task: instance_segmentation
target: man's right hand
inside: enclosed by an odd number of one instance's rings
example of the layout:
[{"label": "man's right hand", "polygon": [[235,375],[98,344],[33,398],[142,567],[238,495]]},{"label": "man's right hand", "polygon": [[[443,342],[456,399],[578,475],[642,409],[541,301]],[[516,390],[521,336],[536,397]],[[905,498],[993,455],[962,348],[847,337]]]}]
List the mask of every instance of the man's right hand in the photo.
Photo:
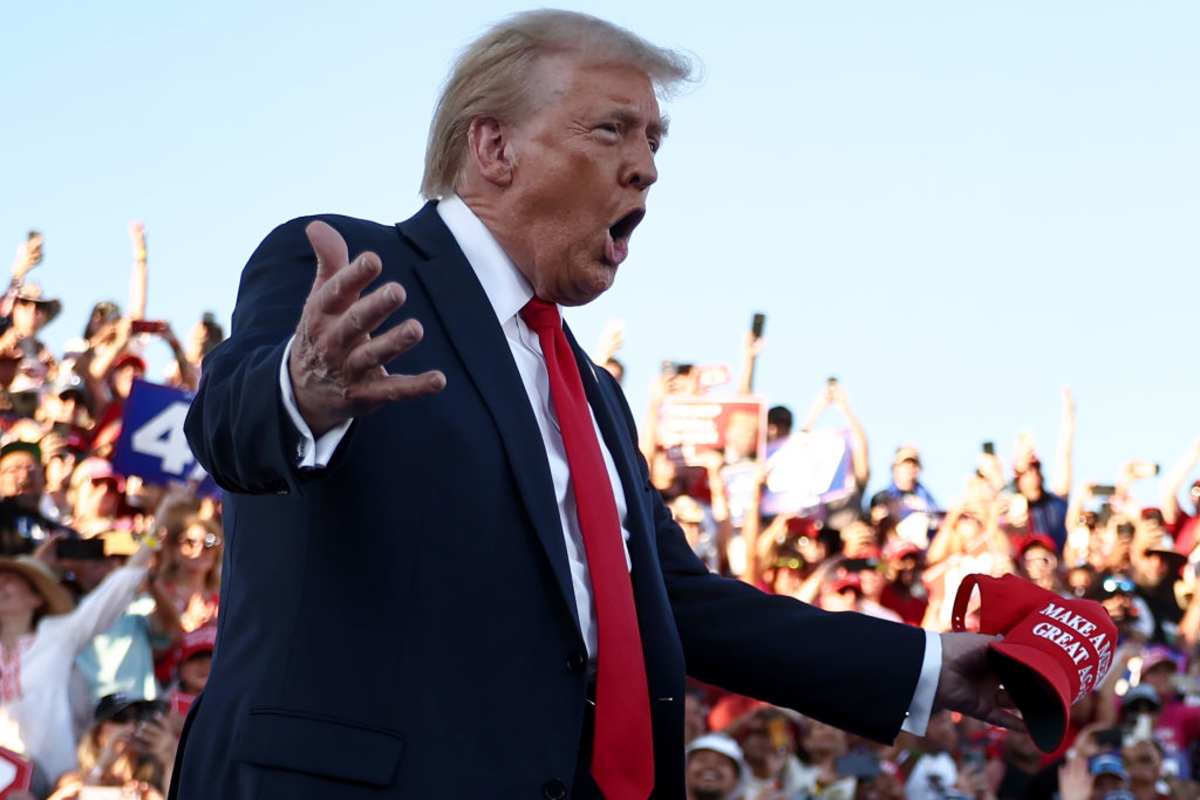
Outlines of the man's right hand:
[{"label": "man's right hand", "polygon": [[378,255],[365,251],[350,263],[346,243],[334,227],[317,220],[306,227],[306,234],[317,257],[316,279],[305,304],[291,349],[288,368],[297,407],[316,438],[347,420],[368,413],[387,403],[438,393],[447,383],[443,373],[434,369],[417,375],[389,374],[383,365],[415,346],[424,335],[419,321],[410,318],[374,338],[370,334],[406,301],[403,286],[391,281],[362,297],[363,290],[381,273],[382,265]]}]

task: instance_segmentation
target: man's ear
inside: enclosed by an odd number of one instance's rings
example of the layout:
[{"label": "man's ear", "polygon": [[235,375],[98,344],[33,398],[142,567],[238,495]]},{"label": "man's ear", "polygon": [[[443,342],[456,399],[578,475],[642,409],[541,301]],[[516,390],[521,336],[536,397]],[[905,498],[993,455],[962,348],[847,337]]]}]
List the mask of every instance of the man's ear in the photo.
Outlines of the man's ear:
[{"label": "man's ear", "polygon": [[512,182],[515,163],[512,143],[509,137],[511,130],[493,117],[478,117],[472,120],[468,132],[468,144],[469,154],[483,178],[494,185],[505,187]]}]

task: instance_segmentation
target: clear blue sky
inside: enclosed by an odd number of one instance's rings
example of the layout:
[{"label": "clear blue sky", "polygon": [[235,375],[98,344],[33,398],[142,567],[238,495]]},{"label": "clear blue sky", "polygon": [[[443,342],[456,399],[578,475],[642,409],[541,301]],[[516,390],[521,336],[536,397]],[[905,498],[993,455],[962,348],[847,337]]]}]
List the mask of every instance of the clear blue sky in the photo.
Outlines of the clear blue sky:
[{"label": "clear blue sky", "polygon": [[[766,311],[768,346],[759,370],[759,389],[801,412],[829,374],[839,375],[871,436],[875,486],[884,480],[893,447],[914,440],[926,455],[928,485],[944,500],[957,495],[983,439],[995,439],[1005,455],[1020,430],[1032,430],[1044,452],[1054,444],[1060,386],[1071,384],[1079,405],[1077,480],[1106,480],[1130,456],[1171,463],[1200,432],[1200,154],[1200,5],[1190,3],[880,2],[694,5],[623,2],[569,4],[625,25],[658,43],[690,50],[704,63],[704,82],[669,105],[673,132],[659,159],[660,180],[613,291],[567,318],[587,343],[612,316],[626,320],[629,397],[639,412],[660,360],[732,361],[753,311]],[[32,3],[7,16],[0,58],[0,240],[7,258],[31,226],[46,232],[46,260],[36,276],[67,308],[47,334],[55,345],[78,333],[93,300],[128,296],[128,219],[144,218],[150,235],[150,318],[169,317],[182,334],[204,308],[228,319],[244,258],[276,223],[308,212],[335,211],[387,222],[415,211],[424,140],[435,93],[455,53],[491,21],[521,7],[478,2],[392,3]]]}]

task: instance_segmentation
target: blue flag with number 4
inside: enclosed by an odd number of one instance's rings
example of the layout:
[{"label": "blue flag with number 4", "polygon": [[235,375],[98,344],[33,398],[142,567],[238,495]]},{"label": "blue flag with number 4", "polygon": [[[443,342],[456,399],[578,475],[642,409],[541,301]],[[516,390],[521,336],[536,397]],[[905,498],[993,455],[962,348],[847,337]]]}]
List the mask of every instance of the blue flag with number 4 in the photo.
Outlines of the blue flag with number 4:
[{"label": "blue flag with number 4", "polygon": [[137,475],[150,484],[160,485],[175,482],[200,482],[198,493],[204,495],[217,492],[216,484],[194,457],[186,439],[184,424],[193,394],[184,390],[136,379],[123,410],[122,428],[113,459],[114,470],[126,475]]}]

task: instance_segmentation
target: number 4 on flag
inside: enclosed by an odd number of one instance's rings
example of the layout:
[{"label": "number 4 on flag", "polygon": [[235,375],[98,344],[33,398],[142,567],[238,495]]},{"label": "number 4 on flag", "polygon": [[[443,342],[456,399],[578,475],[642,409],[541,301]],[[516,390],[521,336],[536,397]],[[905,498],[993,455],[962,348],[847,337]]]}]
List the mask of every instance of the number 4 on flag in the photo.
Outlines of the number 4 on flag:
[{"label": "number 4 on flag", "polygon": [[[172,404],[149,420],[131,435],[130,444],[136,452],[161,459],[161,465],[164,472],[176,475],[182,475],[185,469],[194,459],[184,432],[184,423],[188,410],[188,404],[181,402]],[[206,473],[198,463],[188,479],[203,478]]]}]

